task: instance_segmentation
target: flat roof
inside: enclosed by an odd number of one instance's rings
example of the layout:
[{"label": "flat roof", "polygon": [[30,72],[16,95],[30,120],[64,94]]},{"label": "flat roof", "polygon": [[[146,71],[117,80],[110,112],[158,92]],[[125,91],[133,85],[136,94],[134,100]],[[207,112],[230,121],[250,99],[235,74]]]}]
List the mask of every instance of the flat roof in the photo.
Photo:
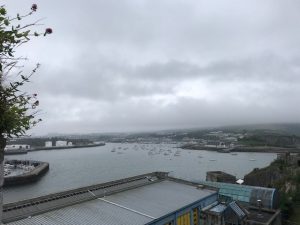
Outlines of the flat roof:
[{"label": "flat roof", "polygon": [[158,181],[139,187],[89,201],[59,209],[21,220],[8,223],[10,225],[23,225],[27,224],[38,225],[53,225],[62,224],[67,225],[92,224],[99,225],[124,224],[139,225],[147,223],[168,214],[202,199],[217,192],[206,189],[199,189],[195,186],[167,179]]},{"label": "flat roof", "polygon": [[269,210],[270,211],[266,210],[262,209],[262,210],[252,208],[248,208],[248,212],[249,212],[247,219],[247,221],[254,221],[263,223],[267,223],[274,215],[279,213],[279,210],[273,212]]},{"label": "flat roof", "polygon": [[221,203],[209,209],[209,211],[219,213],[223,212],[227,207],[227,206]]}]

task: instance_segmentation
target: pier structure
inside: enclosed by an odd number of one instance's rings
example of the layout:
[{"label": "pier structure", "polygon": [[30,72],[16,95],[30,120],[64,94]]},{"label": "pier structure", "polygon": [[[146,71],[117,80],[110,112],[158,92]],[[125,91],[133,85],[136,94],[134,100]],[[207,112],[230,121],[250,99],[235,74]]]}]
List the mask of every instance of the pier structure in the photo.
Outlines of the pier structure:
[{"label": "pier structure", "polygon": [[49,163],[45,162],[29,160],[5,160],[4,165],[4,186],[8,186],[19,185],[33,182],[41,178],[49,169]]}]

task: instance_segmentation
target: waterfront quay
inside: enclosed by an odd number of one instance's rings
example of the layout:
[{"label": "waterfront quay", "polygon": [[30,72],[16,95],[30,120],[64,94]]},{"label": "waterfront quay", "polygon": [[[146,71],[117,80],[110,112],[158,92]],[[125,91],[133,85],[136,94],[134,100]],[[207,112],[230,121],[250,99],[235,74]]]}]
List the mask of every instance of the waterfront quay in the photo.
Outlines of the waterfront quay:
[{"label": "waterfront quay", "polygon": [[69,145],[59,146],[42,147],[34,147],[29,149],[28,151],[36,151],[51,150],[55,150],[68,149],[81,148],[85,148],[96,147],[103,146],[106,144],[104,143],[99,143],[95,144],[79,145],[73,145],[67,146]]},{"label": "waterfront quay", "polygon": [[78,145],[70,145],[58,146],[40,147],[34,147],[15,149],[8,149],[4,151],[4,154],[6,155],[10,155],[27,154],[28,152],[37,151],[54,150],[72,149],[79,148],[86,148],[103,146],[106,144],[104,143],[94,143],[96,144]]},{"label": "waterfront quay", "polygon": [[49,163],[45,162],[28,160],[5,160],[4,165],[4,186],[8,186],[21,185],[29,183],[36,181],[42,177],[49,169]]}]

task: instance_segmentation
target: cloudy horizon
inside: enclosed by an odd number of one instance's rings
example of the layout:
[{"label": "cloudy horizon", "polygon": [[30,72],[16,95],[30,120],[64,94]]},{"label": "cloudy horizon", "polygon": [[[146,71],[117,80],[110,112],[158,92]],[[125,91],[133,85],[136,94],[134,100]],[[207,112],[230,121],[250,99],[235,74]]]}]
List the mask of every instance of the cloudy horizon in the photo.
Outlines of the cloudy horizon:
[{"label": "cloudy horizon", "polygon": [[[298,50],[300,31],[298,27],[300,2],[295,0],[278,1],[270,0],[263,1],[255,0],[240,1],[236,0],[221,1],[217,0],[128,0],[118,1],[114,0],[66,1],[45,1],[37,0],[38,10],[32,19],[43,18],[44,26],[53,28],[53,34],[33,41],[20,49],[19,53],[29,58],[29,67],[38,61],[42,66],[27,87],[30,91],[39,95],[42,122],[30,132],[36,135],[51,133],[81,133],[137,131],[158,130],[246,124],[299,122],[300,106],[300,54]],[[26,12],[31,7],[32,1],[4,0],[10,14]]]}]

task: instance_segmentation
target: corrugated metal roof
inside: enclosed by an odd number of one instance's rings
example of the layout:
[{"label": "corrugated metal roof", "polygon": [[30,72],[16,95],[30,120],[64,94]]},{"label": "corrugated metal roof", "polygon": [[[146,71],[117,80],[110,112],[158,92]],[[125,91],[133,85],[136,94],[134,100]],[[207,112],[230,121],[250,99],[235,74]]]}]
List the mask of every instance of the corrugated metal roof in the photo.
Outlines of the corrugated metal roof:
[{"label": "corrugated metal roof", "polygon": [[127,191],[105,197],[110,201],[126,206],[130,208],[137,209],[145,213],[153,216],[157,218],[174,211],[185,206],[214,193],[214,191],[197,189],[196,187],[167,180],[160,182]]},{"label": "corrugated metal roof", "polygon": [[160,182],[154,183],[133,189],[108,196],[104,198],[106,201],[99,199],[67,207],[18,221],[9,223],[9,225],[23,225],[27,224],[38,225],[55,225],[59,224],[66,225],[88,224],[107,225],[118,224],[123,225],[127,224],[136,225],[148,223],[154,219],[152,218],[158,218],[181,208],[216,192],[215,191],[199,189],[193,186],[168,180],[165,180]]},{"label": "corrugated metal roof", "polygon": [[127,224],[137,225],[144,224],[151,221],[152,219],[123,209],[102,201],[98,200],[94,200],[92,201],[68,207],[25,219],[9,223],[9,225],[51,225],[81,225],[85,224],[94,225],[103,225],[112,224],[129,225]]},{"label": "corrugated metal roof", "polygon": [[[57,209],[73,205],[78,203],[96,199],[98,195],[98,197],[102,197],[104,194],[108,195],[112,193],[123,191],[153,183],[153,180],[156,181],[159,179],[156,172],[155,173],[147,174],[142,175],[101,184],[84,187],[76,189],[48,195],[32,199],[4,205],[3,214],[3,222],[8,223],[6,222],[14,221],[19,218],[27,218],[28,216],[40,214],[47,212],[51,210]],[[93,191],[92,195],[90,191]]]},{"label": "corrugated metal roof", "polygon": [[232,209],[237,215],[239,218],[242,218],[246,216],[246,215],[243,210],[239,207],[235,201],[234,201],[230,203],[229,204],[229,205]]}]

